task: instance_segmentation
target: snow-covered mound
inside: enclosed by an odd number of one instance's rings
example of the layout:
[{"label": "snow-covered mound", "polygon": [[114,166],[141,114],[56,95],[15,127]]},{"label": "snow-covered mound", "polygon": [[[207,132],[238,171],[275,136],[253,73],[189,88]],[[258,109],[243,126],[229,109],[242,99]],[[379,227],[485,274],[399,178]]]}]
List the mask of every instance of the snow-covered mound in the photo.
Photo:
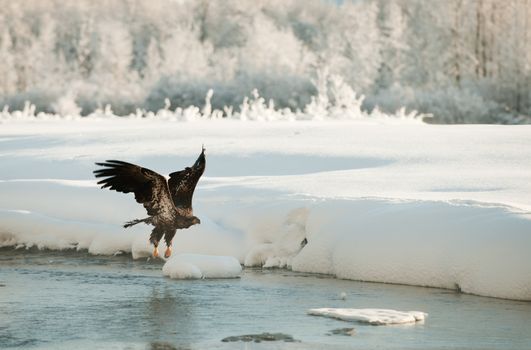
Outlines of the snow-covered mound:
[{"label": "snow-covered mound", "polygon": [[236,258],[229,256],[217,256],[194,254],[179,254],[171,257],[164,265],[162,270],[163,274],[173,279],[189,279],[212,278],[234,278],[240,276],[242,269],[240,263]]},{"label": "snow-covered mound", "polygon": [[454,204],[429,201],[394,202],[370,199],[358,200],[341,200],[327,201],[314,206],[306,224],[308,244],[292,261],[293,270],[336,275],[340,278],[367,281],[407,284],[455,289],[468,293],[514,299],[531,299],[531,260],[528,253],[531,243],[531,223],[528,216],[509,212],[504,208]]},{"label": "snow-covered mound", "polygon": [[308,314],[312,315],[323,316],[348,321],[355,321],[364,323],[368,323],[372,325],[381,325],[404,324],[422,322],[427,318],[428,314],[420,311],[399,311],[387,309],[362,309],[340,308],[319,308],[308,310]]},{"label": "snow-covered mound", "polygon": [[[133,196],[99,189],[92,175],[95,160],[120,159],[137,163],[164,174],[181,169],[194,161],[204,142],[207,148],[207,169],[194,194],[194,214],[201,219],[201,225],[178,231],[174,239],[174,255],[185,253],[232,256],[245,266],[285,267],[298,271],[322,273],[347,279],[447,288],[480,295],[531,301],[531,161],[531,126],[442,126],[372,122],[303,122],[251,123],[230,121],[177,123],[152,120],[87,120],[75,121],[13,121],[3,124],[0,133],[0,246],[31,247],[54,249],[85,249],[94,254],[113,254],[118,251],[131,252],[134,258],[149,256],[151,252],[148,239],[151,228],[142,224],[125,230],[120,226],[127,220],[145,217],[144,209],[136,203]],[[199,275],[188,266],[175,274]]]}]

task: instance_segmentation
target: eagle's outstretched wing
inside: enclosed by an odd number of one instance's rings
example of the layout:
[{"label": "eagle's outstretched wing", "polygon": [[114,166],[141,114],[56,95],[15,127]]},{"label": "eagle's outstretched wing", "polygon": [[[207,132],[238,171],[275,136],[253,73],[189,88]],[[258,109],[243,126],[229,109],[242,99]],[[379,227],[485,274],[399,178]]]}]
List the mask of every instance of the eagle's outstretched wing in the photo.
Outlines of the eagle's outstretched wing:
[{"label": "eagle's outstretched wing", "polygon": [[192,199],[195,188],[198,181],[205,169],[206,163],[204,151],[206,150],[203,148],[201,153],[192,167],[188,167],[183,170],[176,172],[170,174],[170,178],[168,182],[170,193],[173,201],[177,209],[181,209],[186,211],[190,216],[192,213]]},{"label": "eagle's outstretched wing", "polygon": [[148,215],[152,216],[163,213],[172,213],[173,204],[170,196],[166,179],[161,175],[149,169],[125,162],[116,160],[108,160],[105,162],[95,164],[104,168],[102,168],[94,171],[95,177],[104,178],[97,183],[102,187],[125,193],[133,192],[135,196],[136,201],[143,204],[147,211]]}]

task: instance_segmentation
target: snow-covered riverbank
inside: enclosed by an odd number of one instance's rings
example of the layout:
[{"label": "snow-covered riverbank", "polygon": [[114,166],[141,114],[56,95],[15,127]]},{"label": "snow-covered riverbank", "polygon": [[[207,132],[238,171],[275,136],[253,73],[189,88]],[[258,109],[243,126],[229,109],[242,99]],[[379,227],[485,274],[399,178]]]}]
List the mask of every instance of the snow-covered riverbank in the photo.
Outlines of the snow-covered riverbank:
[{"label": "snow-covered riverbank", "polygon": [[[95,254],[113,254],[119,251],[133,252],[134,258],[150,255],[147,239],[150,228],[142,226],[127,231],[120,226],[124,221],[145,215],[132,196],[100,190],[91,176],[95,160],[120,159],[140,164],[163,174],[191,165],[204,143],[207,149],[207,168],[194,197],[194,211],[202,220],[201,225],[179,232],[174,240],[175,252],[235,256],[243,265],[287,266],[297,271],[327,273],[341,278],[459,289],[467,293],[513,299],[531,300],[531,183],[531,126],[442,126],[376,121],[251,122],[231,121],[165,122],[155,120],[89,119],[73,121],[8,121],[0,126],[0,245],[57,249],[71,248],[86,249]],[[301,242],[305,237],[309,243],[301,249]]]}]

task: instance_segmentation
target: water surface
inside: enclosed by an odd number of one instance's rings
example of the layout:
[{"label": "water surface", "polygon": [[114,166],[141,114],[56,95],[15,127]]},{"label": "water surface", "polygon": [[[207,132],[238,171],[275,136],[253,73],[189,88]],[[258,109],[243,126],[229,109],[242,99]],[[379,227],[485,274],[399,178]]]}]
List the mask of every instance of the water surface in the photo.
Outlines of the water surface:
[{"label": "water surface", "polygon": [[[178,281],[163,277],[161,271],[163,261],[132,260],[131,256],[93,256],[85,252],[65,251],[60,252],[2,248],[0,252],[0,348],[86,349],[91,348],[140,349],[323,349],[461,349],[529,349],[531,342],[531,303],[477,297],[438,289],[356,282],[278,270],[245,269],[241,279]],[[430,313],[426,323],[406,326],[373,326],[306,315],[306,309],[319,307],[391,308],[401,310],[416,310]],[[294,338],[296,342],[221,342],[224,338],[263,333],[281,333]],[[337,330],[354,328],[353,337]],[[345,301],[340,295],[345,292]]]}]

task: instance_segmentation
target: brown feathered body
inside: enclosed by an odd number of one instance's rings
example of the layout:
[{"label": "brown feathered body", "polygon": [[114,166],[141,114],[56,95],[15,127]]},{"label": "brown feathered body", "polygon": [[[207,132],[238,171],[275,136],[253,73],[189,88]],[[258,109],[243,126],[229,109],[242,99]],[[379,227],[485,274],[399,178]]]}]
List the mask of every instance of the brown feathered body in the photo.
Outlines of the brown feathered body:
[{"label": "brown feathered body", "polygon": [[196,185],[205,169],[206,162],[204,148],[193,166],[170,174],[169,181],[163,176],[149,169],[133,164],[117,160],[110,160],[95,164],[103,168],[94,171],[95,177],[102,178],[98,183],[101,187],[124,193],[133,193],[137,202],[143,204],[149,217],[142,219],[136,219],[125,223],[123,227],[129,227],[142,222],[154,226],[149,240],[156,248],[163,236],[169,248],[177,229],[185,229],[200,222],[199,218],[193,215],[192,198]]}]

